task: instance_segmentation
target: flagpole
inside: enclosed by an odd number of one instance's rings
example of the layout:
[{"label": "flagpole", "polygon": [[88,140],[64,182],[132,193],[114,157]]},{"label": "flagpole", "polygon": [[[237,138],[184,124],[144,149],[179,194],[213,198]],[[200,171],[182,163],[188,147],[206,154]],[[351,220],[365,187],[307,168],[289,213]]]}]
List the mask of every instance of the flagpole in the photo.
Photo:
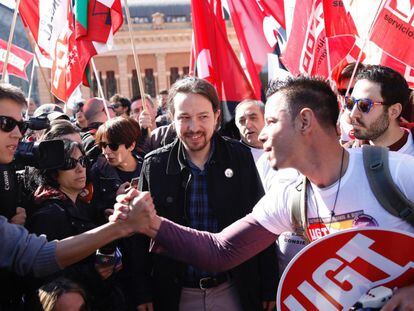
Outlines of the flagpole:
[{"label": "flagpole", "polygon": [[2,83],[6,82],[5,81],[6,74],[8,61],[9,56],[13,37],[16,23],[17,19],[18,8],[20,3],[20,0],[17,0],[16,2],[16,6],[14,12],[12,23],[9,35],[9,37],[7,45],[7,52],[6,50],[5,60],[3,64],[3,68],[1,82]]},{"label": "flagpole", "polygon": [[350,89],[355,77],[358,66],[361,61],[363,52],[372,34],[373,27],[378,17],[379,13],[385,4],[384,0],[381,0],[381,1],[378,7],[374,18],[371,24],[367,34],[366,38],[365,38],[357,59],[351,76],[348,85],[345,96],[348,96],[349,94]]},{"label": "flagpole", "polygon": [[132,33],[132,25],[131,21],[129,8],[128,5],[127,0],[124,0],[124,3],[127,20],[128,27],[133,53],[135,66],[136,68],[139,87],[141,98],[143,104],[143,108],[146,112],[148,110],[146,104],[144,88],[142,79],[141,74],[140,66],[138,58],[136,51]]},{"label": "flagpole", "polygon": [[[34,75],[35,64],[35,60],[33,58],[32,63],[32,69],[30,79],[29,88],[28,92],[27,103],[28,107],[26,108],[29,108],[29,104],[31,97],[33,83]],[[30,109],[27,109],[25,114],[25,118],[28,119],[29,115],[28,116],[29,110]]]},{"label": "flagpole", "polygon": [[93,69],[96,81],[97,81],[98,91],[103,102],[103,105],[108,118],[109,119],[111,119],[111,117],[109,113],[108,107],[107,107],[105,98],[98,74],[95,64],[94,60],[92,57],[90,61]]}]

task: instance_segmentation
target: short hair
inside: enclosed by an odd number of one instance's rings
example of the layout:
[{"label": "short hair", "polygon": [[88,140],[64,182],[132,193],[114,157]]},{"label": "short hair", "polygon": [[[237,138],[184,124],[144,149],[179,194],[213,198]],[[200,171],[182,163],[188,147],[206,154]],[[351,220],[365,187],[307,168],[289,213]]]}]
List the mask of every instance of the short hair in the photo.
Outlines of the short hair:
[{"label": "short hair", "polygon": [[190,94],[196,94],[200,95],[204,97],[211,102],[214,113],[220,109],[220,101],[215,87],[206,80],[193,76],[188,76],[175,82],[170,89],[167,100],[167,104],[172,115],[174,115],[175,109],[174,104],[174,100],[175,96],[179,93]]},{"label": "short hair", "polygon": [[[150,95],[148,94],[144,94],[145,100],[150,102],[151,106],[154,107],[155,107],[155,105]],[[131,106],[132,104],[132,103],[138,100],[141,100],[142,98],[141,94],[136,96],[131,99]]]},{"label": "short hair", "polygon": [[336,96],[332,89],[327,81],[320,77],[310,77],[302,75],[295,77],[289,77],[285,80],[274,80],[270,81],[266,96],[269,97],[278,92],[283,92],[287,101],[287,107],[293,121],[304,107],[312,110],[320,123],[326,125],[324,128],[330,129],[326,126],[330,126],[336,130],[336,126],[339,113],[339,109]]},{"label": "short hair", "polygon": [[239,110],[242,105],[249,103],[253,104],[259,108],[262,114],[264,114],[265,110],[265,106],[263,102],[259,100],[251,99],[245,99],[238,104],[235,109],[235,113],[237,116],[237,111]]},{"label": "short hair", "polygon": [[110,98],[110,102],[113,103],[120,103],[122,107],[128,107],[127,112],[129,115],[131,108],[131,101],[126,97],[120,94],[115,94]]},{"label": "short hair", "polygon": [[70,121],[62,119],[56,119],[50,123],[50,127],[44,131],[44,132],[41,137],[41,140],[49,140],[58,139],[62,137],[63,136],[73,134],[80,133],[80,130],[71,123]]},{"label": "short hair", "polygon": [[[354,62],[348,64],[344,67],[339,75],[338,82],[339,84],[342,80],[346,79],[350,79],[354,70],[356,63]],[[365,68],[365,65],[359,62],[356,70],[356,74],[355,76],[363,69]]]},{"label": "short hair", "polygon": [[85,103],[83,107],[83,110],[85,117],[86,120],[89,121],[96,117],[99,113],[103,113],[104,109],[103,105],[106,104],[102,99],[95,97],[88,99]]},{"label": "short hair", "polygon": [[381,96],[383,99],[383,103],[388,106],[392,105],[396,103],[400,103],[404,109],[409,103],[411,90],[410,90],[407,82],[403,76],[398,72],[388,67],[380,65],[368,65],[362,70],[357,74],[356,80],[367,80],[379,84],[381,88]]},{"label": "short hair", "polygon": [[135,142],[137,142],[141,135],[141,131],[138,123],[135,119],[128,117],[124,117],[120,116],[111,119],[102,124],[98,129],[95,136],[96,144],[98,144],[105,139],[109,142],[123,144],[128,148]]},{"label": "short hair", "polygon": [[85,302],[85,310],[88,310],[87,300],[85,291],[76,283],[66,278],[60,277],[46,284],[39,288],[38,293],[39,299],[42,306],[42,310],[51,311],[55,310],[56,304],[59,297],[66,293],[76,293],[80,294]]},{"label": "short hair", "polygon": [[24,94],[22,90],[19,88],[10,84],[6,83],[1,83],[0,86],[0,100],[8,99],[9,100],[13,101],[22,106],[27,106],[27,102]]}]

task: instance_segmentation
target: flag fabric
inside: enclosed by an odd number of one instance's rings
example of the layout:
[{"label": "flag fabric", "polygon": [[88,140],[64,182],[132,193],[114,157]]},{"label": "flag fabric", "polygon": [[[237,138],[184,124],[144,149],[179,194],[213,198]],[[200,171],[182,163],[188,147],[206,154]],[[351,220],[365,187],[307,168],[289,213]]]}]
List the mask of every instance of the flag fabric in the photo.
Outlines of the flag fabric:
[{"label": "flag fabric", "polygon": [[414,88],[414,68],[409,66],[390,55],[386,52],[384,51],[383,50],[382,55],[380,62],[381,65],[389,67],[397,71],[402,75],[403,75],[409,85],[410,88]]},{"label": "flag fabric", "polygon": [[109,37],[114,33],[122,26],[123,22],[122,8],[120,0],[85,0],[79,1],[75,1],[74,9],[76,21],[76,39],[81,39],[99,42],[106,43]]},{"label": "flag fabric", "polygon": [[386,0],[380,11],[372,29],[371,40],[389,55],[408,66],[414,67],[414,53],[412,52],[414,49],[414,0],[396,1],[398,0]]},{"label": "flag fabric", "polygon": [[97,54],[92,41],[84,40],[76,40],[76,33],[74,27],[74,15],[69,7],[66,26],[60,34],[56,43],[55,49],[52,55],[53,63],[51,72],[52,76],[52,81],[51,90],[54,95],[62,101],[67,102],[70,97],[75,90],[84,80],[84,75],[89,63],[91,57]]},{"label": "flag fabric", "polygon": [[344,6],[339,6],[335,5],[336,1],[320,0],[305,0],[296,3],[291,34],[288,41],[285,52],[282,59],[286,67],[294,74],[305,73],[311,75],[317,75],[329,78],[331,73],[341,62],[355,47],[355,39],[357,32],[350,15],[345,10]]},{"label": "flag fabric", "polygon": [[261,99],[263,87],[260,76],[261,72],[269,70],[266,67],[268,63],[268,54],[274,54],[278,40],[278,32],[280,25],[274,14],[276,4],[282,5],[276,8],[283,10],[283,1],[270,0],[266,1],[255,1],[229,0],[227,1],[236,34],[239,40],[241,49],[255,94],[255,99]]},{"label": "flag fabric", "polygon": [[52,79],[51,91],[58,98],[66,102],[74,91],[82,82],[87,86],[89,81],[85,74],[88,70],[90,58],[99,53],[107,50],[107,46],[111,41],[114,33],[119,29],[123,22],[121,5],[120,0],[79,0],[75,1],[69,0],[22,0],[19,9],[23,22],[30,30],[41,51],[52,59]]},{"label": "flag fabric", "polygon": [[[195,57],[197,76],[207,80],[215,86],[219,95],[221,101],[230,102],[238,102],[247,98],[254,98],[254,92],[225,34],[225,30],[221,27],[225,24],[216,17],[214,10],[221,9],[221,0],[212,0],[209,2],[206,0],[193,0],[191,5],[193,21]],[[220,18],[221,13],[217,12],[218,17]]]},{"label": "flag fabric", "polygon": [[[19,77],[28,81],[27,75],[26,73],[26,69],[29,64],[33,59],[34,55],[32,53],[12,44],[9,54],[7,66],[7,73]],[[0,39],[0,71],[2,73],[7,51],[7,42]]]},{"label": "flag fabric", "polygon": [[286,29],[285,13],[284,0],[260,0],[262,1],[257,1],[257,5],[265,12],[271,13],[267,16],[271,16],[275,18],[278,23],[282,28]]}]

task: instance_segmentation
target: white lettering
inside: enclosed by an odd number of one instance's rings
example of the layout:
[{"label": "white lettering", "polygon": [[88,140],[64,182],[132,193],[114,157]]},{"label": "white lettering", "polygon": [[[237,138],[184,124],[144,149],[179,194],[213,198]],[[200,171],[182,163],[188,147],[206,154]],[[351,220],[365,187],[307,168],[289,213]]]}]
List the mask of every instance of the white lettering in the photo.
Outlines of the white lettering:
[{"label": "white lettering", "polygon": [[[371,282],[363,276],[351,268],[345,265],[345,263],[335,258],[331,258],[326,261],[313,273],[312,277],[316,284],[326,291],[330,296],[338,302],[349,301],[356,301],[371,288]],[[352,305],[344,306],[344,310],[348,310]]]},{"label": "white lettering", "polygon": [[274,48],[277,42],[277,38],[278,30],[280,27],[276,20],[273,16],[265,16],[263,20],[263,32],[265,36],[267,42],[271,48]]}]

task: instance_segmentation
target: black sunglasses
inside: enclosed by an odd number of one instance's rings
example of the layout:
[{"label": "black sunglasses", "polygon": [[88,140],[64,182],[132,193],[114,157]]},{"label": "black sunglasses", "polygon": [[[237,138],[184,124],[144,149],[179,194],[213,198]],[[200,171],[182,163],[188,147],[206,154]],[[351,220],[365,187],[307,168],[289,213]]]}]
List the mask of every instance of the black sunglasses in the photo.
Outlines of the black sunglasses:
[{"label": "black sunglasses", "polygon": [[[344,96],[346,95],[346,89],[339,89],[337,90],[339,95]],[[353,88],[350,88],[349,93],[350,94],[352,94],[353,90]]]},{"label": "black sunglasses", "polygon": [[116,109],[122,106],[120,105],[122,104],[116,103],[114,104],[113,105],[112,103],[111,108],[115,108]]},{"label": "black sunglasses", "polygon": [[86,156],[81,156],[80,158],[76,159],[75,159],[71,157],[65,160],[65,162],[62,168],[60,169],[65,170],[70,170],[75,169],[78,163],[84,168],[88,167],[87,166],[88,161]]},{"label": "black sunglasses", "polygon": [[29,124],[28,122],[24,121],[18,121],[13,118],[6,116],[0,116],[0,129],[5,132],[11,132],[17,125],[22,135],[24,135],[28,128]]},{"label": "black sunglasses", "polygon": [[99,145],[101,149],[105,149],[107,146],[113,151],[117,151],[119,148],[119,144],[114,143],[100,142]]}]

